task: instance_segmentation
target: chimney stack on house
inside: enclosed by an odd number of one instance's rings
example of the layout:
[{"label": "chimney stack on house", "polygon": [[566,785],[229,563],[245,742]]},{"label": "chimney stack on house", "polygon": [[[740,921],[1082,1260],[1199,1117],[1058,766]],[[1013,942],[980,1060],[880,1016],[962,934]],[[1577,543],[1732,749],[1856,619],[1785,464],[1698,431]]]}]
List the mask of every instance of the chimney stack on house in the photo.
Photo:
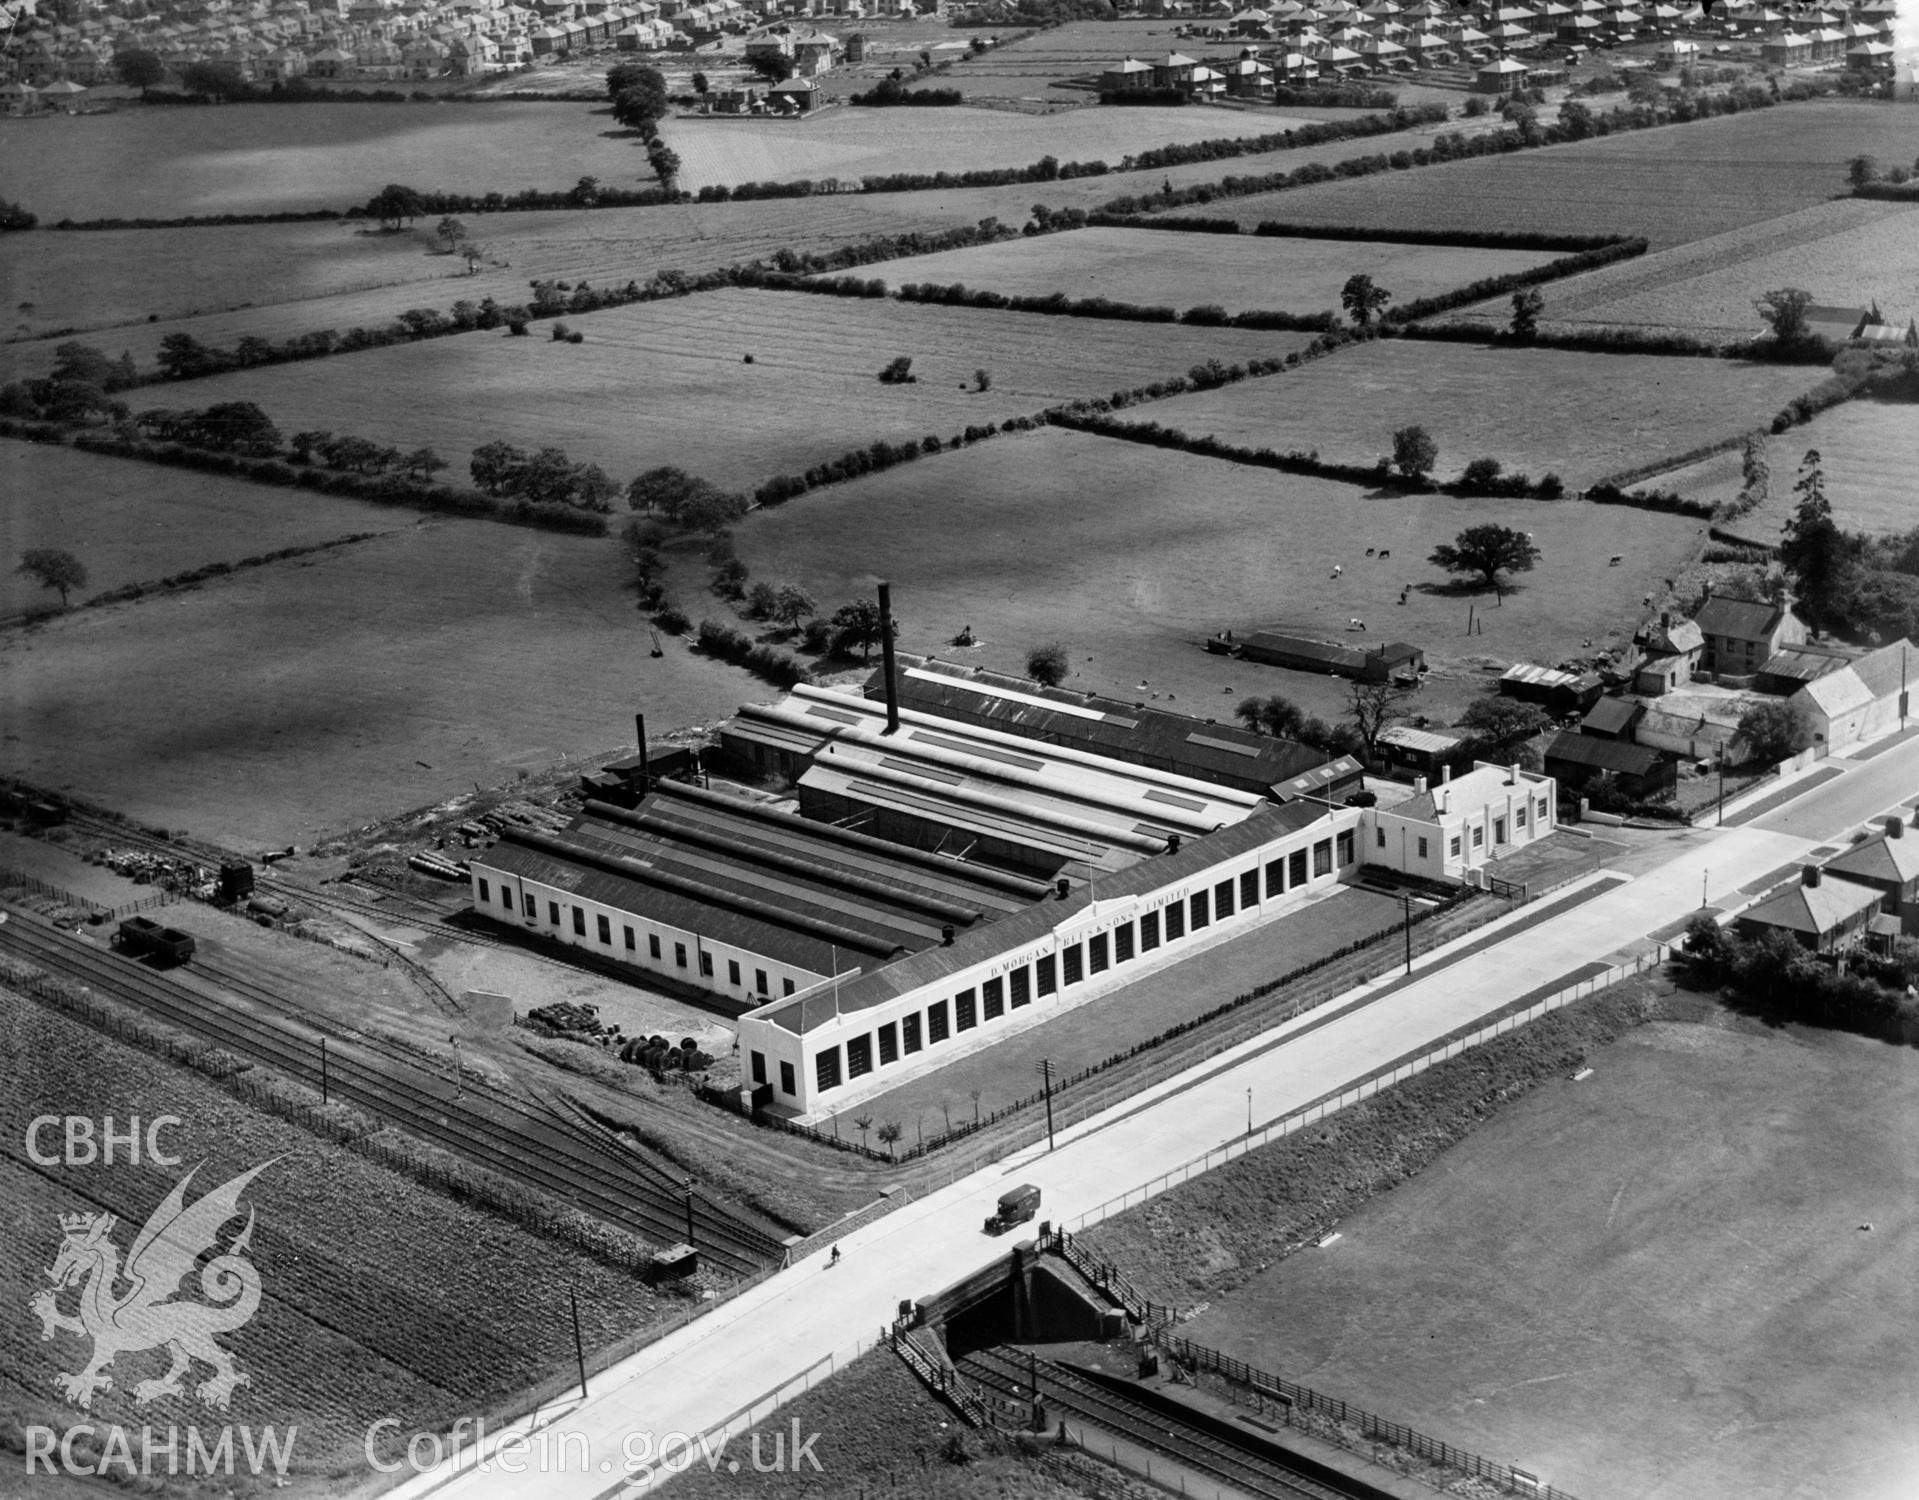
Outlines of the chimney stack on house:
[{"label": "chimney stack on house", "polygon": [[1808,888],[1816,888],[1821,884],[1822,870],[1820,866],[1815,864],[1809,864],[1804,867],[1803,876],[1803,885]]}]

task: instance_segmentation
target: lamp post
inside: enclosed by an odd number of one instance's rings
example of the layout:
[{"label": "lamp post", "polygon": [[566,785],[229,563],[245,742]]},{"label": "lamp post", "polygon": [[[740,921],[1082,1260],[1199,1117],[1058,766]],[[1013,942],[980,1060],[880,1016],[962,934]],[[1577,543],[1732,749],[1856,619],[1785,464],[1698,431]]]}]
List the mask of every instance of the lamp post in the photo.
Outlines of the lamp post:
[{"label": "lamp post", "polygon": [[1251,1134],[1253,1130],[1253,1089],[1249,1086],[1246,1090],[1247,1104],[1247,1134]]}]

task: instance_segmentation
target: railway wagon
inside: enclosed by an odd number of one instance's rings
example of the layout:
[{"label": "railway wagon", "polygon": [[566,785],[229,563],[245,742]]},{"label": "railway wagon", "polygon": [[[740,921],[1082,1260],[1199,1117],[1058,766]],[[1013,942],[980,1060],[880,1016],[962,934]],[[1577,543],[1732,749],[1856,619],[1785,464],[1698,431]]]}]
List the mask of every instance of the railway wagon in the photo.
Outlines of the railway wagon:
[{"label": "railway wagon", "polygon": [[192,936],[177,929],[161,925],[144,916],[134,916],[121,922],[113,943],[124,953],[137,958],[150,956],[165,963],[184,964],[190,960],[195,950],[195,941]]}]

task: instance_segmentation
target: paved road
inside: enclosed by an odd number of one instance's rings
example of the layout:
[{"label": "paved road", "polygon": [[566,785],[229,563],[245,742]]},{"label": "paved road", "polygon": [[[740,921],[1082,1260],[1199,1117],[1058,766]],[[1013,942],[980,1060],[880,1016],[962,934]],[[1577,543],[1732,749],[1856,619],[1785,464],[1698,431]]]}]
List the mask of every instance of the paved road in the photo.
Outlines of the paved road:
[{"label": "paved road", "polygon": [[1259,1124],[1287,1113],[1596,960],[1645,950],[1647,934],[1669,928],[1708,898],[1716,905],[1738,901],[1737,888],[1799,859],[1919,790],[1919,740],[1863,762],[1834,761],[1842,773],[1747,825],[1676,840],[1670,860],[1593,899],[1390,993],[1327,1026],[1301,1017],[1294,1040],[1274,1048],[1272,1032],[1213,1058],[1063,1135],[1054,1152],[1036,1146],[845,1237],[843,1264],[829,1269],[822,1255],[786,1270],[594,1380],[589,1402],[549,1415],[546,1440],[520,1458],[524,1471],[440,1468],[393,1492],[406,1497],[508,1495],[520,1500],[584,1500],[641,1489],[624,1481],[627,1458],[654,1454],[669,1435],[705,1432],[760,1395],[831,1354],[846,1359],[876,1340],[902,1298],[925,1296],[988,1264],[1006,1250],[979,1230],[999,1193],[1016,1181],[1041,1186],[1044,1218],[1068,1221],[1244,1132],[1251,1111]]}]

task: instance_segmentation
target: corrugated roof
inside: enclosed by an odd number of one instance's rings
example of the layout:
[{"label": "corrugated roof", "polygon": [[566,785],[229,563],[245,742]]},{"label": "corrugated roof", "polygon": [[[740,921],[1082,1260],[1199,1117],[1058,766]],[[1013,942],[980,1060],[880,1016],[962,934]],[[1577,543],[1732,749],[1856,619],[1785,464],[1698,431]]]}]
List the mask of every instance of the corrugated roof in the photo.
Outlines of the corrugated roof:
[{"label": "corrugated roof", "polygon": [[1783,648],[1770,657],[1759,669],[1762,675],[1785,678],[1803,683],[1812,681],[1838,670],[1848,662],[1849,654],[1832,648],[1806,645],[1791,645]]},{"label": "corrugated roof", "polygon": [[1746,640],[1761,640],[1768,636],[1783,617],[1783,607],[1764,601],[1750,600],[1732,596],[1709,595],[1694,617],[1703,634]]},{"label": "corrugated roof", "polygon": [[801,1035],[844,1014],[870,1008],[1046,935],[1093,904],[1159,890],[1232,857],[1332,816],[1325,804],[1298,802],[1283,805],[1265,804],[1243,821],[1099,881],[1095,890],[1076,886],[1065,900],[1045,899],[999,921],[961,934],[950,947],[933,947],[839,984],[788,1000],[776,1001],[752,1014]]},{"label": "corrugated roof", "polygon": [[1549,765],[1555,761],[1571,765],[1591,767],[1616,774],[1643,776],[1655,768],[1661,759],[1658,753],[1647,747],[1621,741],[1603,739],[1571,731],[1561,731],[1549,744],[1545,752],[1545,759]]},{"label": "corrugated roof", "polygon": [[1378,737],[1380,743],[1431,754],[1443,754],[1457,749],[1466,742],[1466,737],[1402,725],[1394,725],[1382,730]]},{"label": "corrugated roof", "polygon": [[1516,663],[1502,674],[1501,682],[1523,683],[1550,689],[1563,688],[1572,691],[1578,691],[1599,681],[1595,674],[1575,674],[1530,663]]}]

